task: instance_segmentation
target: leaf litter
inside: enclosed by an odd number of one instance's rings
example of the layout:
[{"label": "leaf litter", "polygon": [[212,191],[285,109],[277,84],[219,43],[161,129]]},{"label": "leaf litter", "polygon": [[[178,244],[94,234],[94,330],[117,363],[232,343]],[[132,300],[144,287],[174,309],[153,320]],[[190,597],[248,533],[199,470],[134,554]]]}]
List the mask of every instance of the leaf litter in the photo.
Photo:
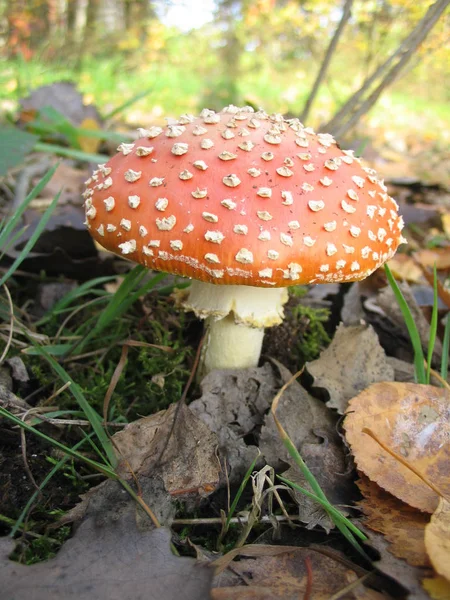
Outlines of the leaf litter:
[{"label": "leaf litter", "polygon": [[[36,600],[122,600],[129,598],[140,600],[207,600],[213,573],[192,558],[175,556],[170,549],[171,532],[164,528],[151,528],[148,519],[141,509],[116,482],[108,481],[106,486],[102,486],[102,492],[91,495],[85,517],[72,538],[65,543],[54,559],[30,566],[25,566],[9,560],[8,556],[14,543],[6,538],[0,539],[0,568],[2,575],[2,584],[0,590],[0,600],[22,600],[27,597]],[[147,485],[142,479],[140,483],[144,497],[151,501],[155,491],[154,483]]]}]

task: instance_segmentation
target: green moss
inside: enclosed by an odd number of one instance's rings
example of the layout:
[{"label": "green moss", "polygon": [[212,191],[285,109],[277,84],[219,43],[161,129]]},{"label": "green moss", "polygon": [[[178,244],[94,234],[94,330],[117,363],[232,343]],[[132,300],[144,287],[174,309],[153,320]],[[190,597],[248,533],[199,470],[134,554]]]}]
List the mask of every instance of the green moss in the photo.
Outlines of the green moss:
[{"label": "green moss", "polygon": [[323,308],[313,308],[299,304],[293,309],[293,315],[296,320],[302,324],[301,328],[303,332],[298,341],[296,350],[298,352],[300,364],[316,359],[319,355],[323,348],[329,344],[331,340],[325,328],[324,324],[328,322],[330,314],[330,310]]},{"label": "green moss", "polygon": [[10,559],[27,565],[35,564],[53,558],[61,546],[71,535],[71,526],[64,526],[56,530],[52,530],[51,534],[23,540],[10,557]]}]

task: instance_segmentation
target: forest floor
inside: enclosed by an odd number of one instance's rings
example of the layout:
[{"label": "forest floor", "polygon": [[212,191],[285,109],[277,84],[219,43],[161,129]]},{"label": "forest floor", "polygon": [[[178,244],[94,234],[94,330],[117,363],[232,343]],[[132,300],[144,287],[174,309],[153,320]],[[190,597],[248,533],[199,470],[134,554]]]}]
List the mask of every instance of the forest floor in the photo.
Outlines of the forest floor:
[{"label": "forest floor", "polygon": [[[37,106],[25,108],[19,117],[23,129],[32,122],[42,144],[13,164],[0,184],[1,213],[10,220],[27,203],[18,225],[2,238],[8,219],[1,228],[3,292],[1,301],[0,432],[0,517],[2,582],[0,600],[88,598],[229,599],[314,599],[450,598],[450,436],[448,368],[450,243],[450,191],[446,186],[449,167],[442,144],[417,141],[410,153],[404,145],[364,143],[364,157],[383,176],[405,219],[408,244],[388,264],[399,282],[409,311],[410,329],[383,268],[361,283],[291,288],[284,323],[267,331],[259,368],[235,371],[213,371],[198,384],[193,377],[204,328],[193,315],[178,310],[172,291],[187,284],[180,278],[147,272],[97,247],[85,229],[81,195],[93,164],[80,158],[114,153],[117,130],[100,143],[85,130],[98,131],[92,124],[77,132]],[[57,162],[47,145],[64,145],[76,138],[78,150]],[[55,170],[44,186],[38,184],[55,165]],[[19,257],[21,263],[10,277],[9,269]]]}]

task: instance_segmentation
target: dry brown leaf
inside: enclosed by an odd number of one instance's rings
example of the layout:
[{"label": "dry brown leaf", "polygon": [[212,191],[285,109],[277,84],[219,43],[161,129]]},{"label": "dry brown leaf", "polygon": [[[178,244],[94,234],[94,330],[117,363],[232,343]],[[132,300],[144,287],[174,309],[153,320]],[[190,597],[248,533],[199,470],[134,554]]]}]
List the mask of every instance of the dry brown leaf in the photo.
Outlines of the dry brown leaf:
[{"label": "dry brown leaf", "polygon": [[177,405],[171,405],[167,410],[131,423],[122,431],[115,434],[113,439],[118,450],[120,462],[118,472],[122,477],[130,478],[132,473],[139,476],[158,475],[162,478],[167,491],[176,496],[187,495],[195,495],[206,496],[216,489],[219,481],[220,465],[216,455],[217,437],[203,422],[194,415],[186,405],[181,404],[177,413]]},{"label": "dry brown leaf", "polygon": [[[175,556],[170,549],[171,531],[165,528],[152,529],[150,520],[117,482],[108,480],[109,493],[97,493],[91,496],[86,516],[71,539],[66,542],[54,558],[28,567],[8,560],[14,545],[13,539],[5,538],[0,539],[0,600],[93,600],[207,600],[211,586],[212,572],[191,558]],[[144,497],[151,503],[154,486],[141,481]]]},{"label": "dry brown leaf", "polygon": [[450,247],[444,247],[442,248],[436,248],[432,249],[424,248],[414,253],[414,257],[425,267],[432,267],[436,264],[437,270],[445,270],[450,268]]},{"label": "dry brown leaf", "polygon": [[441,498],[437,509],[431,518],[430,522],[425,529],[425,545],[429,555],[432,564],[438,574],[443,576],[450,581],[450,503],[448,500]]},{"label": "dry brown leaf", "polygon": [[442,576],[437,576],[433,578],[426,578],[422,580],[422,586],[428,593],[433,600],[449,600],[450,596],[450,582]]},{"label": "dry brown leaf", "polygon": [[385,353],[379,342],[378,337],[371,326],[357,325],[347,327],[341,324],[338,328],[330,345],[321,355],[318,359],[308,364],[307,369],[314,378],[314,386],[326,389],[330,397],[327,406],[336,409],[340,414],[344,414],[349,400],[373,383],[381,381],[392,381],[394,377],[394,371],[387,361]]},{"label": "dry brown leaf", "polygon": [[365,525],[375,531],[382,533],[391,544],[388,549],[397,557],[405,559],[412,566],[429,566],[430,564],[424,541],[425,527],[429,521],[429,516],[409,506],[388,493],[363,475],[357,484],[364,497],[358,504],[366,517],[364,521]]},{"label": "dry brown leaf", "polygon": [[450,494],[450,394],[447,390],[425,385],[395,382],[375,384],[350,401],[344,425],[347,438],[358,466],[369,478],[398,498],[410,505],[427,512],[433,512],[438,504],[438,495],[414,473],[387,452],[373,439],[361,430],[368,427],[387,447],[399,454],[445,494]]},{"label": "dry brown leaf", "polygon": [[250,464],[258,453],[258,447],[247,440],[256,436],[263,422],[278,388],[278,379],[274,368],[269,362],[260,367],[231,370],[217,370],[210,372],[200,383],[202,395],[189,405],[189,409],[217,435],[220,451],[226,457],[228,468],[228,478],[231,483],[240,484]]},{"label": "dry brown leaf", "polygon": [[[358,576],[348,567],[324,555],[307,548],[290,549],[272,556],[268,555],[251,558],[243,558],[238,562],[232,562],[232,568],[234,573],[242,577],[243,586],[216,588],[212,590],[212,599],[217,600],[280,600],[298,600],[304,596],[308,586],[307,562],[311,563],[311,589],[310,598],[317,600],[329,600],[333,595],[355,582],[355,587],[343,596],[347,599],[374,600],[383,596],[366,595],[369,591],[357,582]],[[245,546],[241,551],[241,555],[245,556],[246,552]],[[277,552],[284,549],[273,547]],[[265,547],[270,551],[271,547]]]},{"label": "dry brown leaf", "polygon": [[422,270],[416,263],[411,256],[404,254],[397,254],[389,260],[388,265],[392,272],[397,278],[411,282],[416,283],[424,281]]}]

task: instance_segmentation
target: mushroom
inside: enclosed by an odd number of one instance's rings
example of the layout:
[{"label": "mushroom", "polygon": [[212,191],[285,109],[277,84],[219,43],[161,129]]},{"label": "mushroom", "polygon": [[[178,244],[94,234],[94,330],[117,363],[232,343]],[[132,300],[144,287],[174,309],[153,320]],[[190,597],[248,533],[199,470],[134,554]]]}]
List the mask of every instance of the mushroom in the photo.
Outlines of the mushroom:
[{"label": "mushroom", "polygon": [[405,241],[401,234],[403,223],[396,204],[374,170],[365,166],[350,150],[341,150],[331,135],[305,128],[298,119],[284,119],[282,115],[229,106],[219,113],[204,108],[199,117],[185,115],[165,126],[139,130],[139,139],[134,143],[120,144],[117,155],[94,171],[84,194],[87,226],[95,239],[106,248],[150,268],[189,277],[194,280],[182,302],[183,307],[205,320],[207,330],[200,370],[204,374],[215,368],[243,368],[258,365],[265,327],[278,325],[283,320],[283,306],[287,299],[287,286],[297,284],[346,282],[364,279],[393,255],[399,244]]}]

